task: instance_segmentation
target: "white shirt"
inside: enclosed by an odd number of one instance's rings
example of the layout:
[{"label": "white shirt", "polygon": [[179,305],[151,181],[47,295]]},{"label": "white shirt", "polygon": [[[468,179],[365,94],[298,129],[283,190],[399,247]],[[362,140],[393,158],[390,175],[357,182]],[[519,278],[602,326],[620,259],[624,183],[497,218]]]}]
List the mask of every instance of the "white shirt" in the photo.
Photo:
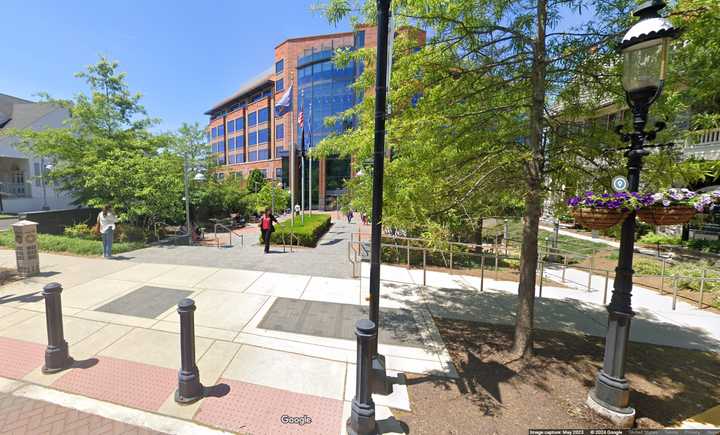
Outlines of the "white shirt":
[{"label": "white shirt", "polygon": [[117,220],[116,216],[112,212],[108,212],[106,216],[101,210],[98,216],[98,221],[100,224],[100,232],[105,233],[108,228],[115,230],[115,224]]}]

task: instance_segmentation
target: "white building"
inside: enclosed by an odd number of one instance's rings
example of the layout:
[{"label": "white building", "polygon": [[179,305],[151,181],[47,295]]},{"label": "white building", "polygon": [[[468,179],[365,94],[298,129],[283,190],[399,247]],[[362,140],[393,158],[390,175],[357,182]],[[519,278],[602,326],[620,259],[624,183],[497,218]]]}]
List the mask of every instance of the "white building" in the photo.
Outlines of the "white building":
[{"label": "white building", "polygon": [[[0,211],[16,213],[46,209],[59,209],[72,207],[72,197],[64,192],[54,190],[50,184],[43,178],[43,169],[50,163],[42,159],[27,155],[16,147],[20,140],[16,137],[0,135]],[[37,103],[0,93],[0,131],[12,129],[25,129],[42,130],[48,128],[63,128],[63,121],[69,117],[68,110],[46,103]]]}]

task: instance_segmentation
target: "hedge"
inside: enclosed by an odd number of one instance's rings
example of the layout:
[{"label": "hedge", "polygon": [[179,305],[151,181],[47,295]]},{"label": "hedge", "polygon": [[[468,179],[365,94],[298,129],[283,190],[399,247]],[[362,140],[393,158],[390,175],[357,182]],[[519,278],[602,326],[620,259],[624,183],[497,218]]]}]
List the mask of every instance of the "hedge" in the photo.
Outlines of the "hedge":
[{"label": "hedge", "polygon": [[[292,243],[308,247],[315,247],[318,241],[329,229],[331,225],[331,220],[329,215],[320,214],[306,215],[302,224],[300,217],[296,217],[294,224],[291,229],[291,220],[281,222],[275,226],[275,230],[271,236],[271,243],[276,244],[282,244],[284,242],[290,245],[291,230],[295,237]],[[260,242],[263,243],[261,231],[260,236]]]}]

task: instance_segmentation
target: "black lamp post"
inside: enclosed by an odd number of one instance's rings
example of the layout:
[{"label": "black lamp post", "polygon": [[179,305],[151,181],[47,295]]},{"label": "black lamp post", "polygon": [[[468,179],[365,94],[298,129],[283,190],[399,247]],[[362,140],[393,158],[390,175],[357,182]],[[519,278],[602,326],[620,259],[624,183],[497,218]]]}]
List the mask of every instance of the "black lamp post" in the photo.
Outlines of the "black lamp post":
[{"label": "black lamp post", "polygon": [[387,377],[386,373],[384,356],[378,353],[378,328],[380,323],[379,314],[379,299],[380,279],[383,188],[383,183],[385,136],[385,115],[386,117],[388,40],[390,6],[391,0],[377,0],[377,49],[375,95],[375,124],[374,139],[372,207],[371,234],[371,260],[369,284],[370,301],[369,312],[369,320],[373,322],[375,331],[368,347],[371,355],[372,369],[370,378],[372,392],[379,394],[391,394],[392,386]]},{"label": "black lamp post", "polygon": [[[615,128],[623,141],[631,143],[624,155],[628,158],[628,171],[629,191],[638,192],[642,158],[650,152],[644,146],[646,140],[653,140],[657,132],[664,127],[664,123],[656,123],[656,130],[645,131],[650,106],[662,92],[667,66],[667,60],[670,40],[676,36],[677,31],[668,20],[659,15],[659,11],[665,7],[663,0],[653,0],[642,4],[633,14],[641,19],[624,35],[620,48],[623,58],[623,86],[626,92],[626,99],[632,111],[634,129],[632,133],[623,133],[621,127]],[[625,360],[631,320],[634,315],[631,305],[632,271],[635,225],[635,212],[631,212],[622,224],[618,263],[611,302],[607,307],[609,313],[603,365],[597,377],[595,387],[590,393],[587,402],[590,407],[619,426],[628,427],[634,423],[635,410],[629,406],[629,384],[625,376]]]}]

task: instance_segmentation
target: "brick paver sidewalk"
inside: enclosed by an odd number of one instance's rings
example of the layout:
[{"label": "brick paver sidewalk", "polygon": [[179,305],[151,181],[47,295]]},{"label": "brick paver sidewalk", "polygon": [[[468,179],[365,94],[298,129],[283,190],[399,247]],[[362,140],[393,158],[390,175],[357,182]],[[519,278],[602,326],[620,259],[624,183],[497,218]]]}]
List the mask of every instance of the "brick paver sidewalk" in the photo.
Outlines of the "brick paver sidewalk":
[{"label": "brick paver sidewalk", "polygon": [[113,420],[67,408],[50,403],[7,394],[0,394],[0,434],[8,434],[19,435],[23,434],[32,435],[58,434],[69,435],[91,434],[95,435],[106,434],[120,434],[139,435],[162,434],[158,432],[126,424]]}]

